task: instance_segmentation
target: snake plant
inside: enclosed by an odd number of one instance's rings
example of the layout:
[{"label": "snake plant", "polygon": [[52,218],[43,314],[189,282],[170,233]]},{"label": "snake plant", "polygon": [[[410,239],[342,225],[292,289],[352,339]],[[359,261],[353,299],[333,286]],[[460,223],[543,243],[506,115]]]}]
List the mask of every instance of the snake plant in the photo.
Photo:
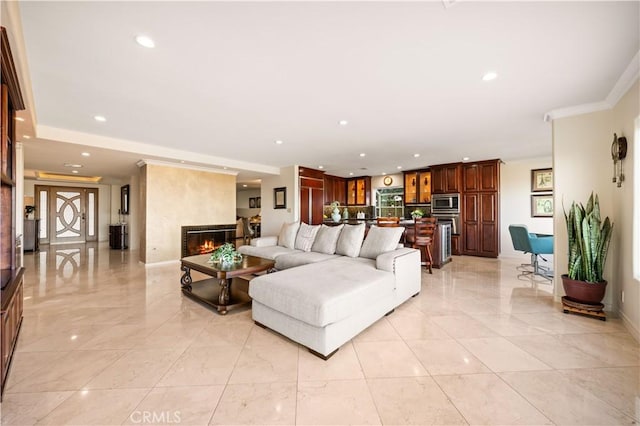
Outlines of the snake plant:
[{"label": "snake plant", "polygon": [[598,196],[592,193],[585,208],[581,203],[572,202],[570,209],[564,212],[568,233],[569,254],[568,275],[570,279],[594,283],[603,282],[603,272],[606,260],[613,228],[613,223],[606,217],[603,224],[601,220],[599,201]]}]

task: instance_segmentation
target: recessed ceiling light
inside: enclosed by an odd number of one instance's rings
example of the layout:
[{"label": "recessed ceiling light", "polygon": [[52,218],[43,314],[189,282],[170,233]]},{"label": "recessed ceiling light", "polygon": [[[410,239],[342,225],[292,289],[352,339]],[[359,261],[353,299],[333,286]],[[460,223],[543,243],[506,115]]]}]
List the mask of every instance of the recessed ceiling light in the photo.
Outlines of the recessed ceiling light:
[{"label": "recessed ceiling light", "polygon": [[421,154],[417,153],[412,156],[415,158],[417,158],[421,156],[419,155]]},{"label": "recessed ceiling light", "polygon": [[229,168],[225,166],[224,165],[223,169],[226,170]]},{"label": "recessed ceiling light", "polygon": [[353,172],[349,172],[349,175],[352,176],[355,174]]},{"label": "recessed ceiling light", "polygon": [[347,126],[348,125],[348,121],[346,120],[340,120],[339,123],[339,125],[343,126]]},{"label": "recessed ceiling light", "polygon": [[76,168],[80,168],[84,167],[80,164],[65,163],[64,165],[65,167]]},{"label": "recessed ceiling light", "polygon": [[485,81],[489,81],[493,80],[497,78],[497,73],[493,72],[487,72],[487,73],[483,75],[482,80]]},{"label": "recessed ceiling light", "polygon": [[359,156],[361,157],[365,157],[366,155],[366,153],[360,153]]},{"label": "recessed ceiling light", "polygon": [[387,173],[386,172],[382,172],[382,175],[386,175]]},{"label": "recessed ceiling light", "polygon": [[89,157],[91,154],[88,152],[82,152],[81,155],[85,157]]},{"label": "recessed ceiling light", "polygon": [[463,161],[468,161],[470,158],[471,157],[463,157]]},{"label": "recessed ceiling light", "polygon": [[95,117],[94,115],[94,119],[99,122],[105,122],[107,121],[105,117],[100,115],[96,115]]},{"label": "recessed ceiling light", "polygon": [[183,160],[181,160],[180,163],[183,164],[186,162]]},{"label": "recessed ceiling light", "polygon": [[153,48],[155,47],[155,43],[150,37],[143,35],[137,35],[135,39],[138,44],[144,47],[149,48]]},{"label": "recessed ceiling light", "polygon": [[318,167],[319,169],[323,169],[325,167],[323,165],[319,165]]},{"label": "recessed ceiling light", "polygon": [[29,139],[32,137],[28,135],[23,135],[23,138],[25,139]]},{"label": "recessed ceiling light", "polygon": [[25,120],[24,118],[20,117],[15,117],[16,122],[17,121],[24,122]]},{"label": "recessed ceiling light", "polygon": [[76,170],[73,170],[72,173],[76,174],[80,173]]},{"label": "recessed ceiling light", "polygon": [[280,145],[284,143],[283,142],[282,140],[276,140],[275,143],[276,144]]},{"label": "recessed ceiling light", "polygon": [[402,169],[402,166],[397,166],[398,171],[399,170]]},{"label": "recessed ceiling light", "polygon": [[249,185],[246,184],[241,185],[245,188]]}]

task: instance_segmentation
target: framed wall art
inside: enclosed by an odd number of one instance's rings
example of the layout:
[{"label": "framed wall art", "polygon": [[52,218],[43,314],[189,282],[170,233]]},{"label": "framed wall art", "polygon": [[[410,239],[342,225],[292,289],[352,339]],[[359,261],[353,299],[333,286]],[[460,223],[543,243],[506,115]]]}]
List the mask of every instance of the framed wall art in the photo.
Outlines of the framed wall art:
[{"label": "framed wall art", "polygon": [[553,208],[553,194],[545,194],[543,195],[531,195],[531,217],[552,217],[554,209]]},{"label": "framed wall art", "polygon": [[251,197],[250,199],[249,197],[249,208],[256,208],[256,198]]},{"label": "framed wall art", "polygon": [[274,209],[286,209],[286,187],[280,187],[278,188],[274,188]]},{"label": "framed wall art", "polygon": [[547,168],[545,169],[533,169],[531,172],[531,192],[548,192],[553,191],[553,172],[552,168]]}]

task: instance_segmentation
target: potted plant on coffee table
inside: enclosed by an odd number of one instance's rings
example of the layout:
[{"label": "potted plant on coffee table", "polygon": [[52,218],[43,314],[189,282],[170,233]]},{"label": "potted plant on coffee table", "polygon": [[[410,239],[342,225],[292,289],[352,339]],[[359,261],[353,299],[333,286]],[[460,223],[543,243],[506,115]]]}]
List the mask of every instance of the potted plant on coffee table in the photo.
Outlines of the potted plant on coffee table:
[{"label": "potted plant on coffee table", "polygon": [[[607,216],[602,223],[598,196],[592,193],[585,208],[581,203],[572,202],[570,209],[564,212],[567,226],[569,251],[568,274],[562,275],[563,286],[569,301],[587,305],[587,310],[602,310],[603,306],[600,302],[604,298],[607,282],[603,277],[603,273],[607,256],[613,228],[613,224]],[[598,308],[588,309],[589,304]]]}]

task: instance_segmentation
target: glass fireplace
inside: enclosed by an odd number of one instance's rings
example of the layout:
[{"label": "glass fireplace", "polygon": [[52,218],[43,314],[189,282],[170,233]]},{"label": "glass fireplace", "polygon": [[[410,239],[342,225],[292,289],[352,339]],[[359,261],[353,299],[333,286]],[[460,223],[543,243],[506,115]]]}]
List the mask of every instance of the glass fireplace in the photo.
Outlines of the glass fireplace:
[{"label": "glass fireplace", "polygon": [[235,243],[236,231],[236,224],[220,225],[184,226],[181,229],[182,238],[181,257],[210,253],[226,242]]}]

